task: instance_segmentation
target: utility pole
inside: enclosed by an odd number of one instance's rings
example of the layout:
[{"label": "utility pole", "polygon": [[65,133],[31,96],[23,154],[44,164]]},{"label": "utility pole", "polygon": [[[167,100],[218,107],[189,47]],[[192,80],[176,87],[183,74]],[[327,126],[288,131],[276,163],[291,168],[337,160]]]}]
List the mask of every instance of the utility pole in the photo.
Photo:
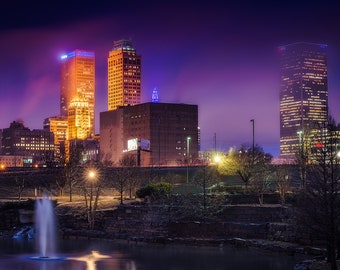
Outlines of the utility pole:
[{"label": "utility pole", "polygon": [[254,156],[255,152],[254,154],[255,147],[254,132],[255,120],[253,119],[249,120],[252,122],[252,162],[254,165]]},{"label": "utility pole", "polygon": [[187,185],[189,182],[189,167],[190,155],[190,151],[189,146],[190,148],[190,143],[191,137],[188,136],[186,139],[187,145],[187,149],[186,147],[187,153],[186,152],[187,162]]}]

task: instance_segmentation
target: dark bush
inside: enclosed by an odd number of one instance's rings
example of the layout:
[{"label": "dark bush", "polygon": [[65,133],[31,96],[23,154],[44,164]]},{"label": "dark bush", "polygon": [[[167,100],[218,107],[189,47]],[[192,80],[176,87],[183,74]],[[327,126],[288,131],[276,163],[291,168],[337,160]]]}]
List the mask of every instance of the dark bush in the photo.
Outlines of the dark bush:
[{"label": "dark bush", "polygon": [[152,198],[159,198],[164,196],[168,196],[171,193],[172,189],[172,184],[167,182],[161,182],[159,183],[149,184],[143,187],[141,187],[138,191],[137,189],[136,196],[139,198],[144,198],[148,196]]}]

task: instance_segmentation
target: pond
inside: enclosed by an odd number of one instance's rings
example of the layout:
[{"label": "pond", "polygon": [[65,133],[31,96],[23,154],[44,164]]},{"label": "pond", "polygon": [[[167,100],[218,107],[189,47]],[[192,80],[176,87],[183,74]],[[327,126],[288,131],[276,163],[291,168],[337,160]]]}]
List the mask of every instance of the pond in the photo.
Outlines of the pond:
[{"label": "pond", "polygon": [[251,248],[230,246],[218,247],[199,247],[176,245],[156,245],[137,243],[129,244],[125,242],[120,242],[101,240],[59,240],[57,246],[57,253],[52,258],[40,258],[36,251],[37,249],[34,240],[22,239],[2,239],[0,242],[0,270],[46,270],[109,270],[193,270],[212,270],[216,269],[231,270],[285,270],[294,269],[294,265],[303,259],[296,256],[292,256],[282,253],[274,253]]}]

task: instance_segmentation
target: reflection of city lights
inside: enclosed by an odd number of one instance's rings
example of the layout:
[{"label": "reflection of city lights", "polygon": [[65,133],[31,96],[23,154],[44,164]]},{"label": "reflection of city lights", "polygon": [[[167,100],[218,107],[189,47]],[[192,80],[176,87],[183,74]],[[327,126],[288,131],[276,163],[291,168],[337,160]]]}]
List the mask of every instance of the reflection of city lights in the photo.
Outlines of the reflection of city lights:
[{"label": "reflection of city lights", "polygon": [[110,256],[101,254],[97,251],[92,251],[91,254],[85,255],[86,256],[75,257],[71,257],[67,259],[72,260],[73,260],[85,262],[86,264],[86,270],[96,270],[96,262],[103,259],[111,258]]}]

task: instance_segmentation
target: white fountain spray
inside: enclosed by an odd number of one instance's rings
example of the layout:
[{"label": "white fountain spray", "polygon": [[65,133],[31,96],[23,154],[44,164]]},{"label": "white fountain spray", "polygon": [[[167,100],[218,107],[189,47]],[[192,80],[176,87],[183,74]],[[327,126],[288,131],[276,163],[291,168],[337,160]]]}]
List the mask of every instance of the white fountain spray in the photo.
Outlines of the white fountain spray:
[{"label": "white fountain spray", "polygon": [[46,197],[41,198],[43,199],[36,200],[35,211],[35,216],[36,236],[39,253],[40,258],[53,258],[55,254],[56,234],[56,228],[54,210],[52,200]]}]

